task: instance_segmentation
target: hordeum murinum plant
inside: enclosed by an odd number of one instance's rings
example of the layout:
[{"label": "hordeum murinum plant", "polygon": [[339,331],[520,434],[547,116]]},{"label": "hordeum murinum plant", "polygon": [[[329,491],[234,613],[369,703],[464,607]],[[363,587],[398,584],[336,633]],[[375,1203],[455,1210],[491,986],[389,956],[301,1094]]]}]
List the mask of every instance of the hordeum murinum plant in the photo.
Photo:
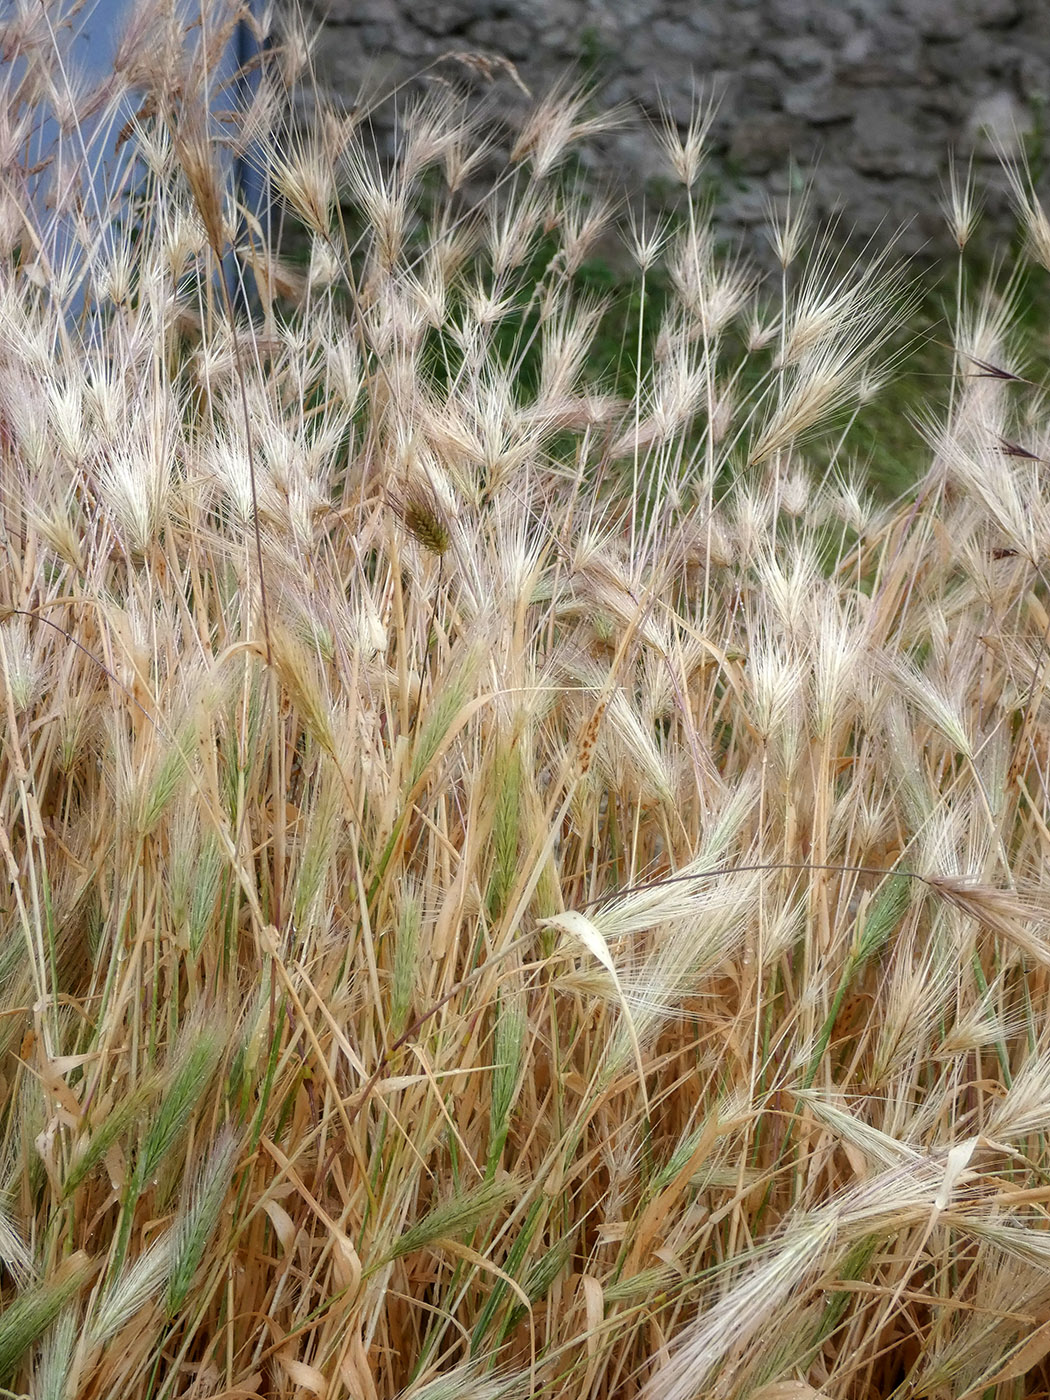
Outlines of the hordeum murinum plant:
[{"label": "hordeum murinum plant", "polygon": [[[913,279],[872,248],[851,263],[793,207],[774,217],[772,277],[718,247],[702,178],[712,113],[656,132],[682,203],[663,218],[627,213],[621,231],[630,295],[608,303],[579,269],[612,238],[614,204],[589,191],[569,157],[611,121],[586,91],[559,85],[511,132],[499,127],[499,65],[439,64],[381,108],[288,100],[310,47],[292,26],[225,105],[214,91],[234,12],[137,3],[110,75],[82,81],[64,57],[78,7],[43,1],[9,6],[0,31],[0,860],[0,1388],[52,1400],[351,1400],[786,1400],[1037,1396],[1050,1393],[1050,785],[1050,417],[1015,333],[1022,281],[971,289],[961,252],[951,315],[955,366],[918,413],[907,500],[870,494],[852,430],[905,327]],[[1036,261],[1050,264],[1047,223],[1023,166],[1010,173]],[[974,230],[976,192],[953,174],[947,211],[961,251]],[[241,203],[229,175],[240,160],[270,194],[267,208]]]}]

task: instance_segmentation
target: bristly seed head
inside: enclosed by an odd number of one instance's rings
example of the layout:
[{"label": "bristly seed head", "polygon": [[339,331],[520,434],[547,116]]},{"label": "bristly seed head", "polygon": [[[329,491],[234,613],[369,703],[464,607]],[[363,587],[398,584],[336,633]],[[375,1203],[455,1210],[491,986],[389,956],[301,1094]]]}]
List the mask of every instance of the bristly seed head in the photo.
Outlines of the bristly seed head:
[{"label": "bristly seed head", "polygon": [[452,537],[449,523],[433,493],[416,483],[403,496],[394,498],[394,506],[405,529],[430,553],[441,559],[450,548]]}]

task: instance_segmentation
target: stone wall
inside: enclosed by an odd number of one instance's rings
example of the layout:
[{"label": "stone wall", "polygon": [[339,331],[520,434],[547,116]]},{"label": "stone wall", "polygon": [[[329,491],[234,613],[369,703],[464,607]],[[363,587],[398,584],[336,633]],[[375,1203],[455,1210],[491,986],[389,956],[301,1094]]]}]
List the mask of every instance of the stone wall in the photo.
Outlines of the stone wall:
[{"label": "stone wall", "polygon": [[[537,93],[569,67],[600,78],[603,101],[628,104],[644,119],[601,141],[589,160],[616,181],[660,193],[662,173],[644,120],[664,103],[681,123],[687,120],[697,83],[721,93],[711,166],[720,220],[757,246],[768,195],[782,194],[790,187],[792,158],[802,176],[812,178],[819,211],[841,210],[843,228],[878,237],[906,224],[905,249],[940,251],[948,240],[938,204],[950,149],[976,158],[990,220],[1006,226],[1010,217],[993,148],[1023,139],[1039,161],[1050,95],[1050,0],[591,0],[311,0],[327,22],[318,52],[322,77],[345,100],[422,69],[444,52],[470,50],[507,57]],[[512,83],[507,82],[507,102],[516,100]]]}]

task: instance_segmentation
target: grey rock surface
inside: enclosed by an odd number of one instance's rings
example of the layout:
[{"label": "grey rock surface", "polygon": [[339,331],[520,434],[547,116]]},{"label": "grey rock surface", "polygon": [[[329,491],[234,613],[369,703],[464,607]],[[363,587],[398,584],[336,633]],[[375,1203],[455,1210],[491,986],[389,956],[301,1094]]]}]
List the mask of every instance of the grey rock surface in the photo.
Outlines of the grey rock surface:
[{"label": "grey rock surface", "polygon": [[[424,72],[421,82],[470,76],[462,64],[443,65],[443,54],[473,52],[508,60],[531,91],[540,95],[561,75],[572,70],[598,83],[599,100],[628,104],[641,125],[664,109],[685,125],[697,92],[714,87],[722,101],[711,139],[708,176],[725,230],[761,242],[759,210],[792,179],[811,179],[823,215],[834,213],[859,239],[900,227],[905,251],[946,247],[949,237],[937,207],[951,152],[974,160],[989,222],[1007,232],[1012,219],[997,152],[1026,148],[1038,164],[1045,159],[1050,108],[1050,0],[306,0],[325,29],[316,53],[320,82],[347,105],[362,92]],[[593,142],[584,164],[590,175],[639,194],[669,198],[673,175],[661,166],[655,145],[628,128]],[[503,70],[507,109],[520,110],[521,92]]]}]

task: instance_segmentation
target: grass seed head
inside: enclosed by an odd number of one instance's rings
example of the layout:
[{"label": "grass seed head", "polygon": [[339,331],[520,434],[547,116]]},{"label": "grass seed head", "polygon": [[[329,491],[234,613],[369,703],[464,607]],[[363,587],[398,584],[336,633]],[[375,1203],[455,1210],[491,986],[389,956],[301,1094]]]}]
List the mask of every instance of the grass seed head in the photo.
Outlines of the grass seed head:
[{"label": "grass seed head", "polygon": [[[913,489],[893,502],[865,475],[871,446],[853,426],[895,392],[880,347],[910,334],[902,279],[873,247],[840,259],[841,231],[809,238],[806,196],[780,213],[769,285],[720,245],[712,202],[698,193],[714,109],[703,101],[661,136],[687,201],[670,222],[636,220],[628,240],[643,275],[602,299],[587,288],[616,204],[561,173],[571,150],[609,125],[592,93],[563,83],[514,126],[433,69],[423,89],[367,93],[349,114],[285,101],[310,47],[290,16],[283,45],[259,55],[255,95],[216,113],[218,64],[237,14],[209,0],[188,29],[165,0],[137,4],[104,83],[79,80],[63,52],[80,10],[18,0],[0,42],[23,76],[0,99],[0,713],[0,1042],[1,1384],[55,1399],[347,1391],[381,1400],[538,1393],[638,1400],[819,1394],[840,1400],[968,1388],[1047,1391],[1045,1356],[1017,1343],[1043,1287],[1047,984],[1045,893],[1047,418],[1024,341],[1021,261],[981,296],[960,264],[951,365],[922,381]],[[231,158],[252,163],[305,228],[301,270],[273,221],[237,206],[226,178]],[[954,240],[970,253],[975,182],[956,174],[948,192]],[[1038,255],[1041,218],[1024,169],[1013,181]],[[516,77],[506,66],[459,54],[472,82]],[[116,160],[94,160],[91,123],[120,133]],[[34,174],[46,110],[62,149]],[[217,259],[244,284],[227,300]]]}]

